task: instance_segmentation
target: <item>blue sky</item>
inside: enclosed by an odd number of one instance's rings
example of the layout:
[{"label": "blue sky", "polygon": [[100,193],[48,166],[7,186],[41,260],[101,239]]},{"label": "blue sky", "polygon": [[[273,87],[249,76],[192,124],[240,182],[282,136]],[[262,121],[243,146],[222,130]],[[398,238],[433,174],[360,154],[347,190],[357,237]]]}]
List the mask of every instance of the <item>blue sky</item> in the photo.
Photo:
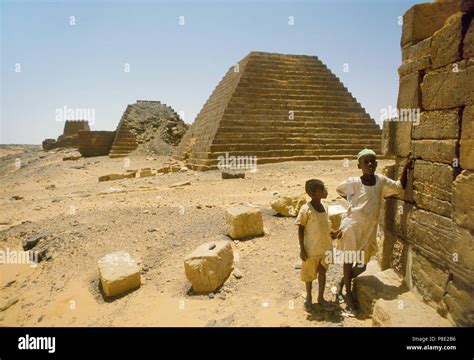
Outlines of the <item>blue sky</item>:
[{"label": "blue sky", "polygon": [[[143,1],[54,1],[42,2],[1,0],[1,110],[0,143],[18,143],[39,144],[44,138],[57,138],[65,124],[57,118],[57,109],[93,109],[95,117],[93,130],[114,130],[126,106],[138,99],[159,100],[184,113],[185,122],[191,123],[228,68],[252,51],[262,51],[295,54],[316,55],[335,73],[375,120],[380,123],[381,110],[390,106],[395,109],[398,89],[397,69],[401,62],[400,45],[401,28],[397,18],[418,1],[400,0],[344,1]],[[294,16],[294,26],[287,24],[290,16]],[[343,72],[344,63],[349,65],[349,72]],[[70,25],[71,16],[75,17],[75,25]],[[130,72],[123,71],[128,63]]]}]

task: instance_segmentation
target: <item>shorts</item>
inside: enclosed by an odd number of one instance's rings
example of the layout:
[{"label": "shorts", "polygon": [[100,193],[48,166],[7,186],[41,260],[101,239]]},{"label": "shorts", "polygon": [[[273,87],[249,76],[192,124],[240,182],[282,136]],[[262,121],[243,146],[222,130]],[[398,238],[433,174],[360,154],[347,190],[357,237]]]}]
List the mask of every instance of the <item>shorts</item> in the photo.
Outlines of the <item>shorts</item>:
[{"label": "shorts", "polygon": [[317,279],[318,273],[318,268],[320,264],[327,270],[329,269],[329,265],[326,263],[325,256],[322,256],[316,259],[308,259],[305,261],[303,261],[300,275],[303,282],[311,282]]}]

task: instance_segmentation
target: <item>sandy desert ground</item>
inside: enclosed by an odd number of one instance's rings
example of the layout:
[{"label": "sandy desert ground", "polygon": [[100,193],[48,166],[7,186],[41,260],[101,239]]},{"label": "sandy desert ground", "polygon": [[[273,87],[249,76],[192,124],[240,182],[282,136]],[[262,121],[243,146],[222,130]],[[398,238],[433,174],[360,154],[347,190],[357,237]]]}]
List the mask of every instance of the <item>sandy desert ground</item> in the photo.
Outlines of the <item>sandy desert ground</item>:
[{"label": "sandy desert ground", "polygon": [[[0,155],[0,251],[21,250],[22,241],[32,234],[48,231],[48,237],[43,242],[52,257],[33,267],[27,264],[0,264],[0,326],[289,326],[328,327],[371,326],[371,320],[349,317],[344,311],[344,304],[336,305],[331,312],[318,307],[310,314],[303,312],[304,288],[295,265],[300,263],[295,219],[275,216],[269,204],[274,192],[304,191],[304,181],[310,178],[322,178],[329,190],[328,202],[339,200],[335,190],[336,185],[348,176],[359,175],[355,160],[351,160],[346,168],[341,161],[296,162],[259,165],[256,173],[247,173],[246,179],[222,180],[219,171],[199,172],[189,171],[142,178],[98,182],[98,177],[105,174],[147,167],[157,168],[169,158],[163,157],[152,159],[141,156],[131,156],[128,168],[123,158],[113,159],[106,157],[81,158],[75,161],[63,161],[64,156],[76,153],[72,150],[44,152],[39,146],[3,146]],[[232,241],[234,253],[239,255],[235,265],[243,275],[240,280],[231,275],[219,292],[210,296],[192,295],[191,286],[184,274],[183,258],[203,242],[217,240],[231,241],[225,234],[225,208],[239,204],[254,204],[262,209],[266,236],[244,241]],[[139,264],[144,284],[137,290],[114,300],[104,298],[99,288],[97,261],[106,254],[117,250],[126,250]],[[326,298],[334,301],[330,288],[342,272],[340,265],[333,265],[329,271]],[[168,186],[179,181],[190,181],[191,185],[172,188]],[[380,159],[378,171],[392,162]]]}]

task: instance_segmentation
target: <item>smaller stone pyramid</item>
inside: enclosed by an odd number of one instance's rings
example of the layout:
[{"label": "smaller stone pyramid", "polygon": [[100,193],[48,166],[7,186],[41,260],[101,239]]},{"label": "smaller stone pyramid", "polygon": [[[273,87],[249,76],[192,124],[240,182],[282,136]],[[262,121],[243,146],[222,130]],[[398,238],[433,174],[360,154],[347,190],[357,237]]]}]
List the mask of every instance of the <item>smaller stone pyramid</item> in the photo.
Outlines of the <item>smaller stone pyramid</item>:
[{"label": "smaller stone pyramid", "polygon": [[170,107],[158,101],[137,100],[135,104],[128,105],[118,125],[114,141],[109,156],[112,157],[124,157],[134,150],[139,149],[151,154],[160,155],[168,155],[172,153],[186,131],[188,127],[175,111]]}]

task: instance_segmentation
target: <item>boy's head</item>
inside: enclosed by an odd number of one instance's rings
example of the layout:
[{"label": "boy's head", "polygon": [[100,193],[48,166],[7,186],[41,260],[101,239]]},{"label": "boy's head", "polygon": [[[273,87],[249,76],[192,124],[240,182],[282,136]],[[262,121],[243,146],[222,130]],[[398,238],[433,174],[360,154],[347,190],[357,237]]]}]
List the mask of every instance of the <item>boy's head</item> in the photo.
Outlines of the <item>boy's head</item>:
[{"label": "boy's head", "polygon": [[370,175],[374,174],[377,166],[376,155],[374,151],[370,149],[363,149],[363,150],[359,152],[357,156],[358,162],[358,168],[362,170],[363,174]]},{"label": "boy's head", "polygon": [[317,199],[319,200],[327,197],[328,194],[324,184],[321,180],[315,179],[311,179],[305,182],[305,190],[307,194],[312,198],[310,199]]}]

